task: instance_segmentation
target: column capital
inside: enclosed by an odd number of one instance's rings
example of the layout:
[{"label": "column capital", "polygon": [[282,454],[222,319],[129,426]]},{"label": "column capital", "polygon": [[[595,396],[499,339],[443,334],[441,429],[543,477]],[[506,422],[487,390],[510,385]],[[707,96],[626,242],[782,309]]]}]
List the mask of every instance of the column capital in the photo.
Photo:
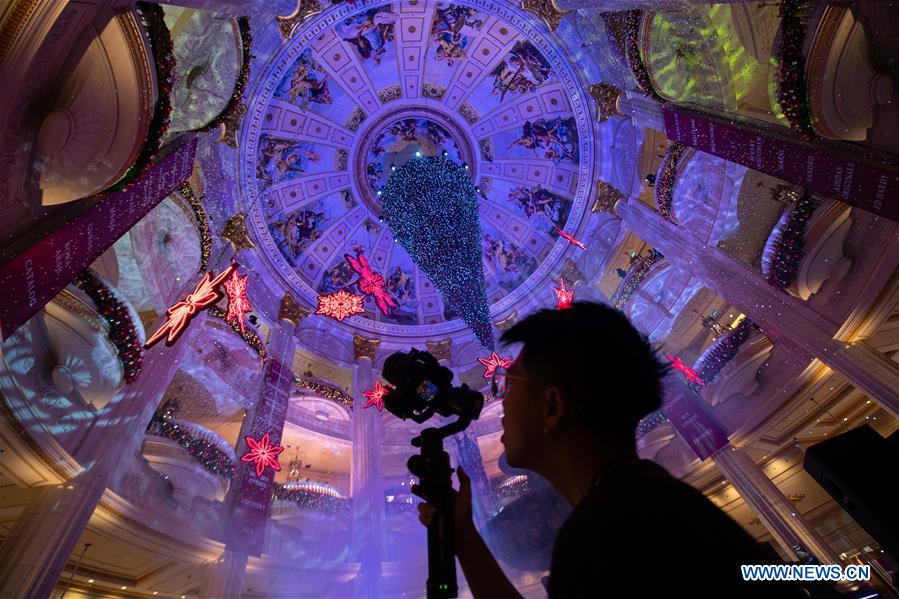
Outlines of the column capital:
[{"label": "column capital", "polygon": [[310,314],[309,310],[301,306],[297,300],[289,293],[285,293],[280,302],[278,317],[281,320],[286,320],[298,327],[302,320]]},{"label": "column capital", "polygon": [[518,312],[514,311],[501,320],[495,322],[494,325],[499,331],[504,332],[513,326],[518,320]]},{"label": "column capital", "polygon": [[306,19],[320,13],[324,10],[324,6],[320,0],[297,0],[296,8],[292,14],[285,16],[276,16],[279,29],[282,39],[289,40],[300,25],[306,21]]},{"label": "column capital", "polygon": [[607,182],[602,180],[596,180],[596,193],[591,211],[592,213],[603,212],[609,212],[614,213],[615,205],[620,201],[626,199],[623,193]]},{"label": "column capital", "polygon": [[447,339],[440,341],[430,341],[426,342],[426,346],[429,352],[439,361],[445,361],[449,362],[451,359],[452,339]]},{"label": "column capital", "polygon": [[374,360],[374,355],[382,340],[374,338],[370,339],[354,333],[353,338],[354,357],[357,362],[362,358],[366,358],[373,362]]},{"label": "column capital", "polygon": [[235,253],[241,250],[250,250],[255,248],[255,245],[250,238],[245,225],[245,214],[239,213],[232,216],[226,220],[225,226],[220,236],[233,244],[235,249]]},{"label": "column capital", "polygon": [[571,12],[568,10],[563,10],[559,8],[554,0],[521,0],[521,8],[529,11],[537,15],[546,25],[550,31],[556,31],[563,16]]},{"label": "column capital", "polygon": [[619,106],[619,100],[622,94],[622,90],[614,86],[604,83],[597,83],[589,86],[588,91],[595,103],[597,108],[597,121],[600,123],[607,121],[609,117],[622,115]]}]

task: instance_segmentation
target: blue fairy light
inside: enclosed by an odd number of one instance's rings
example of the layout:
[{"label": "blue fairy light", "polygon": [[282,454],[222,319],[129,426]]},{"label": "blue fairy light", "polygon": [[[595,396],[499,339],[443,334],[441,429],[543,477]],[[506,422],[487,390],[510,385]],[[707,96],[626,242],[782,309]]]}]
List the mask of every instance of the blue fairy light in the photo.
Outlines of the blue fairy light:
[{"label": "blue fairy light", "polygon": [[476,196],[478,191],[466,169],[443,156],[434,156],[408,162],[397,168],[382,189],[381,203],[383,208],[382,218],[388,223],[398,243],[404,247],[413,261],[433,282],[442,295],[447,305],[456,311],[485,347],[492,348],[494,344],[483,268],[480,223]]}]

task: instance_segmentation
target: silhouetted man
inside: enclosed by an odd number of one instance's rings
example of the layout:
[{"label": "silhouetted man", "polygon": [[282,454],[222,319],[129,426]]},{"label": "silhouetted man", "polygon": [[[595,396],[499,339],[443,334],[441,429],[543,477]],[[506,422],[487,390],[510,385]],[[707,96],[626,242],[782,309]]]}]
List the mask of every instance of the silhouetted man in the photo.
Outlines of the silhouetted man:
[{"label": "silhouetted man", "polygon": [[[504,344],[524,344],[515,362],[508,370],[498,369],[493,381],[493,394],[503,400],[503,443],[509,465],[537,472],[548,480],[574,509],[558,534],[554,548],[548,588],[550,598],[603,597],[807,597],[806,593],[787,583],[743,582],[740,564],[772,562],[748,534],[694,488],[676,479],[656,463],[638,458],[635,447],[635,429],[641,418],[661,407],[661,381],[666,371],[645,339],[621,313],[601,304],[578,302],[568,309],[539,311],[511,327],[500,339]],[[472,593],[477,598],[519,597],[472,523],[470,478],[459,468],[460,490],[454,493],[455,542],[457,555]],[[426,526],[433,518],[434,508],[427,503],[419,505],[420,519]]]}]

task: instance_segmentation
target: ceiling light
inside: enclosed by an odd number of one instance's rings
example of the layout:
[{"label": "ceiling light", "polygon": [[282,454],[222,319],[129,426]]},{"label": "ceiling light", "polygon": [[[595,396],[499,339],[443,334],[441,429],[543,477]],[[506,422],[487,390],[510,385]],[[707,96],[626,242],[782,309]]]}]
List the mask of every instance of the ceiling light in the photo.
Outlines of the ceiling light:
[{"label": "ceiling light", "polygon": [[95,580],[91,578],[91,579],[88,580],[88,583],[91,584],[95,582]]},{"label": "ceiling light", "polygon": [[127,586],[123,586],[122,585],[121,590],[126,590],[127,588]]}]

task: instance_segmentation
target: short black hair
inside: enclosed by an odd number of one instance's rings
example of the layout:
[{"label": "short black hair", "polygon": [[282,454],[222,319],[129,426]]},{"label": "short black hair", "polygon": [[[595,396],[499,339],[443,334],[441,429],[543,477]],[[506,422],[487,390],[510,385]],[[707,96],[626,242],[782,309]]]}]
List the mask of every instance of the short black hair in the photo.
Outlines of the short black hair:
[{"label": "short black hair", "polygon": [[531,314],[507,330],[499,340],[504,344],[524,343],[524,361],[522,365],[530,377],[541,384],[558,386],[571,396],[584,412],[583,422],[592,430],[622,434],[633,433],[640,419],[661,407],[661,382],[668,367],[661,362],[649,342],[620,311],[599,303],[580,301],[565,309],[544,309]]}]

